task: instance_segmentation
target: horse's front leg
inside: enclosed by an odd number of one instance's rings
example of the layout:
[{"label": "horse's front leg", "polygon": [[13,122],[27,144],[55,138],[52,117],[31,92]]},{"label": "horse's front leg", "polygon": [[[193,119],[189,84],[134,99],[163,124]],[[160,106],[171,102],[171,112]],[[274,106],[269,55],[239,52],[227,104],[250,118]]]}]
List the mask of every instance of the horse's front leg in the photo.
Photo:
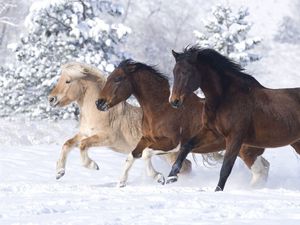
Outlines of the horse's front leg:
[{"label": "horse's front leg", "polygon": [[[179,151],[177,152],[172,152],[167,154],[163,156],[165,160],[169,163],[170,166],[174,166],[173,165],[176,161],[179,153],[181,152]],[[185,173],[186,174],[190,173],[192,170],[192,163],[189,159],[185,159],[182,164],[182,167],[180,171],[181,174]]]},{"label": "horse's front leg", "polygon": [[226,151],[224,157],[223,162],[220,173],[219,181],[215,191],[223,191],[225,184],[231,172],[236,159],[239,153],[239,151],[242,145],[242,136],[233,135],[226,138],[225,137],[226,143]]},{"label": "horse's front leg", "polygon": [[65,174],[65,170],[66,162],[68,154],[78,143],[81,137],[81,135],[77,134],[72,138],[66,141],[64,144],[60,153],[60,155],[56,165],[56,179],[60,179]]},{"label": "horse's front leg", "polygon": [[107,135],[103,135],[97,134],[84,139],[80,141],[80,145],[79,146],[80,150],[80,154],[82,163],[83,166],[90,169],[99,170],[99,167],[96,162],[91,159],[88,154],[88,148],[95,146],[103,146],[108,145],[109,137],[108,139]]},{"label": "horse's front leg", "polygon": [[128,178],[128,173],[133,164],[135,160],[136,159],[141,157],[143,153],[143,150],[148,147],[148,141],[143,137],[142,137],[133,151],[130,153],[129,154],[126,160],[124,168],[122,172],[121,177],[119,182],[118,187],[122,187],[126,186],[126,182]]},{"label": "horse's front leg", "polygon": [[183,161],[186,159],[187,155],[191,152],[193,148],[195,143],[195,139],[193,138],[186,143],[181,146],[179,151],[180,151],[175,162],[172,167],[171,171],[168,176],[166,184],[171,183],[178,181],[178,174],[180,171],[181,170]]},{"label": "horse's front leg", "polygon": [[165,179],[163,175],[155,170],[151,161],[151,157],[156,153],[154,152],[153,154],[153,151],[149,149],[145,149],[142,154],[142,158],[145,160],[146,168],[147,175],[155,179],[156,179],[157,182],[162,184],[163,186],[165,183]]}]

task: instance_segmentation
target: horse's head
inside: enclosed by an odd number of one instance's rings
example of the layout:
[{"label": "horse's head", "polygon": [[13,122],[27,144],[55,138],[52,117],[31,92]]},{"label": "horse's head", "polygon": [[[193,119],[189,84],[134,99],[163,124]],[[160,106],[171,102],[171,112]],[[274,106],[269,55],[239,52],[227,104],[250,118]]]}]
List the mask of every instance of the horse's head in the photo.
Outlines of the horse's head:
[{"label": "horse's head", "polygon": [[134,68],[122,68],[122,66],[119,66],[109,75],[105,84],[100,94],[100,98],[96,102],[97,109],[101,111],[106,111],[110,108],[123,101],[124,101],[129,98],[133,91],[133,89],[132,85],[130,81],[129,71],[126,71]]},{"label": "horse's head", "polygon": [[199,79],[197,75],[197,70],[196,66],[192,63],[191,59],[184,57],[184,53],[178,53],[172,50],[172,53],[176,61],[176,63],[173,70],[174,80],[172,91],[170,98],[170,103],[174,108],[178,108],[183,104],[185,97],[193,92],[198,89],[199,85]]},{"label": "horse's head", "polygon": [[84,64],[76,63],[70,63],[63,65],[61,68],[61,72],[60,77],[57,83],[53,89],[51,91],[48,97],[49,104],[53,107],[58,106],[62,107],[67,105],[79,99],[82,95],[84,91],[83,84],[79,81],[83,78],[86,77],[86,73],[87,71],[81,66]]}]

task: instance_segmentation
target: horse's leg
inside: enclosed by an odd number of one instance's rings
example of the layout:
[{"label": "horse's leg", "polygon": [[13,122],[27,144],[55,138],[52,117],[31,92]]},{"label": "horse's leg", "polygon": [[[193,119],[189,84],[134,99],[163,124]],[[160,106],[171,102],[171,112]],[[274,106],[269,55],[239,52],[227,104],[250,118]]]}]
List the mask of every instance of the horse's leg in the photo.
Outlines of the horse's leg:
[{"label": "horse's leg", "polygon": [[179,173],[182,166],[183,161],[185,160],[187,156],[192,150],[194,146],[194,140],[193,138],[188,141],[188,142],[181,146],[178,156],[175,163],[173,165],[171,171],[168,176],[167,180],[167,184],[170,183],[176,182],[178,179],[178,178],[177,174]]},{"label": "horse's leg", "polygon": [[128,173],[134,162],[134,160],[141,157],[144,149],[148,147],[148,143],[146,139],[143,137],[142,137],[133,151],[130,153],[129,154],[126,160],[124,168],[122,172],[120,180],[118,185],[119,187],[123,187],[126,186],[126,182],[128,178]]},{"label": "horse's leg", "polygon": [[254,186],[260,186],[266,182],[268,177],[269,167],[269,163],[265,158],[261,156],[263,154],[264,150],[263,148],[259,148],[248,146],[242,146],[242,147],[239,154],[240,157],[245,163],[252,173],[251,185]]},{"label": "horse's leg", "polygon": [[[178,156],[180,152],[179,151],[177,152],[172,152],[165,155],[162,157],[165,157],[166,161],[172,166],[175,163]],[[191,172],[192,168],[192,164],[190,160],[186,159],[185,159],[182,164],[182,168],[180,169],[180,173],[187,173]]]},{"label": "horse's leg", "polygon": [[226,141],[226,151],[225,153],[223,162],[220,173],[220,176],[217,187],[216,187],[215,191],[223,191],[225,184],[231,172],[236,159],[239,153],[239,151],[242,145],[242,137],[240,136],[238,137],[234,136],[230,136],[225,139]]},{"label": "horse's leg", "polygon": [[149,149],[145,149],[142,154],[142,157],[145,161],[146,165],[146,169],[147,175],[157,180],[157,182],[163,184],[165,183],[165,179],[163,175],[155,170],[151,161],[151,156],[152,158],[153,152],[152,154],[153,151]]},{"label": "horse's leg", "polygon": [[78,143],[81,136],[78,134],[76,135],[70,139],[65,142],[60,153],[60,155],[56,165],[56,179],[60,179],[65,174],[65,170],[66,162],[68,154],[77,144]]},{"label": "horse's leg", "polygon": [[300,156],[300,141],[298,141],[292,144],[291,145]]},{"label": "horse's leg", "polygon": [[79,144],[81,158],[82,164],[85,167],[90,169],[99,170],[99,167],[96,162],[91,159],[88,154],[88,148],[94,146],[101,146],[105,145],[105,141],[109,140],[108,139],[106,135],[100,136],[102,135],[93,135],[93,136],[86,138],[80,141],[80,146]]}]

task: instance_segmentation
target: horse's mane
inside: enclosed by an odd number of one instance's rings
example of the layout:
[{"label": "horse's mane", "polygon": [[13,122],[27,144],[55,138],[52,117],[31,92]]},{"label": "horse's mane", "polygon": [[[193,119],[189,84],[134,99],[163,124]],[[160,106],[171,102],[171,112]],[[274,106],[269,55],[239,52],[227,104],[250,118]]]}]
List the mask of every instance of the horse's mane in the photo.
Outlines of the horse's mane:
[{"label": "horse's mane", "polygon": [[139,70],[144,70],[148,71],[155,76],[155,77],[168,82],[168,77],[162,73],[153,65],[148,65],[144,63],[133,61],[135,60],[129,59],[125,59],[127,60],[123,60],[119,65],[118,68],[122,68],[126,73],[130,74]]},{"label": "horse's mane", "polygon": [[202,48],[196,45],[190,47],[186,47],[183,52],[179,57],[182,58],[192,59],[192,61],[196,60],[196,62],[208,64],[209,65],[220,74],[226,74],[223,72],[229,72],[231,76],[235,77],[241,80],[242,78],[247,84],[254,83],[260,85],[260,83],[252,76],[244,72],[244,68],[240,65],[232,60],[216,51],[216,50],[208,48]]},{"label": "horse's mane", "polygon": [[79,73],[83,74],[87,76],[92,76],[97,77],[97,81],[103,83],[105,83],[106,79],[104,75],[100,72],[100,70],[93,66],[88,65],[88,64],[77,62],[68,62],[70,63],[63,64],[61,67],[62,72],[63,72],[67,73],[71,75],[75,73]]}]

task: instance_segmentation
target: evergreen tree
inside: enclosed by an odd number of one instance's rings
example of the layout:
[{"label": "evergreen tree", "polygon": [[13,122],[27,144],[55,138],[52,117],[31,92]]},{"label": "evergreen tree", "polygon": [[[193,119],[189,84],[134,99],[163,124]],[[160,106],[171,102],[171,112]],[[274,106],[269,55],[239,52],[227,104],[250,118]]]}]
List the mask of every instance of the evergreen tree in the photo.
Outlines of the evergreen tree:
[{"label": "evergreen tree", "polygon": [[55,0],[44,3],[38,2],[33,4],[27,17],[25,24],[27,32],[21,39],[20,42],[10,46],[16,54],[16,63],[8,67],[1,69],[3,73],[0,78],[0,116],[6,116],[10,114],[24,113],[30,117],[47,118],[72,118],[77,109],[73,106],[69,107],[64,110],[53,109],[48,105],[47,96],[60,71],[60,66],[69,61],[78,61],[87,63],[95,66],[105,72],[111,72],[116,64],[124,58],[124,53],[120,51],[120,44],[124,41],[126,36],[130,33],[130,29],[122,24],[110,23],[122,14],[122,8],[108,1],[86,0]]},{"label": "evergreen tree", "polygon": [[255,46],[261,42],[261,39],[257,37],[251,38],[248,37],[248,33],[252,26],[252,24],[250,24],[245,20],[249,13],[247,8],[240,8],[237,13],[234,13],[230,7],[225,6],[221,5],[218,5],[212,8],[212,18],[204,22],[205,28],[205,32],[193,31],[197,39],[197,44],[202,47],[212,48],[234,60],[244,66],[250,62],[258,60],[260,57],[248,50],[252,50]]}]

